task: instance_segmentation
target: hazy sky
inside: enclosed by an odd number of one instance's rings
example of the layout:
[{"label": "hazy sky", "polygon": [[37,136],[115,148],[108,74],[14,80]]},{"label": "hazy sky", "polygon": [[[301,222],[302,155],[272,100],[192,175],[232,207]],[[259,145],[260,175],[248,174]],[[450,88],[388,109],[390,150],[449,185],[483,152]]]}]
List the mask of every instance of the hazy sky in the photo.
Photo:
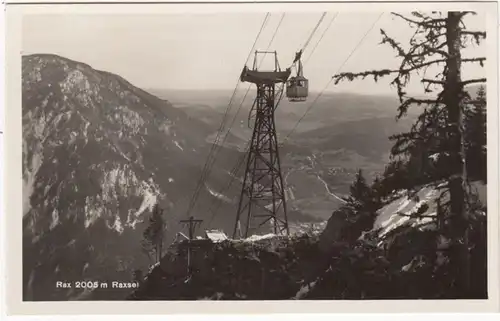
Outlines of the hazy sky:
[{"label": "hazy sky", "polygon": [[[233,89],[265,16],[263,13],[245,13],[145,15],[33,15],[24,17],[23,32],[23,54],[42,53],[54,53],[89,64],[94,68],[119,74],[137,86],[145,88],[192,89]],[[329,11],[304,53],[304,74],[309,78],[311,91],[322,90],[330,79],[381,13],[368,12],[352,13],[340,12],[309,60],[309,55],[336,13]],[[342,71],[359,71],[378,68],[393,68],[397,66],[393,50],[386,45],[378,45],[381,39],[380,27],[404,44],[412,33],[408,25],[385,12],[371,32],[345,65]],[[313,13],[294,13],[286,13],[270,50],[278,51],[278,58],[282,67],[289,66],[295,53],[304,43],[321,16],[321,12]],[[331,83],[327,90],[358,92],[376,94],[395,93],[384,80],[376,84],[370,80],[335,85]],[[255,49],[265,50],[281,18],[282,13],[272,13]],[[478,15],[467,20],[468,27],[477,30],[485,30],[484,16]],[[484,72],[480,67],[464,69],[465,77],[484,76]],[[465,56],[485,55],[486,50],[483,45],[478,48],[465,50]],[[421,84],[412,84],[410,91],[421,91]],[[253,55],[249,60],[250,65],[253,60]]]}]

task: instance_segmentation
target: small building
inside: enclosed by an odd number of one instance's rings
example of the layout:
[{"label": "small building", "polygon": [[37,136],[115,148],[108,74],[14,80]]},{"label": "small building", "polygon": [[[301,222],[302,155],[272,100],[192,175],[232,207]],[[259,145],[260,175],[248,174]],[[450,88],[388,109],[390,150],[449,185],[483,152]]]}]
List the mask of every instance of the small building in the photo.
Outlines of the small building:
[{"label": "small building", "polygon": [[206,230],[205,232],[206,238],[210,240],[214,243],[219,243],[228,240],[228,239],[227,235],[223,232],[219,230]]}]

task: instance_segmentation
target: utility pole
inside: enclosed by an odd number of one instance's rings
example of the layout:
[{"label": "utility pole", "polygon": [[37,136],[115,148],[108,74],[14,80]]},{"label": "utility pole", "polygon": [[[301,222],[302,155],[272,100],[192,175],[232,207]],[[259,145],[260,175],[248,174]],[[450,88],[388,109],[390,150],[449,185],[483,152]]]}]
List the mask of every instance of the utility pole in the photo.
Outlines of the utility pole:
[{"label": "utility pole", "polygon": [[188,275],[192,274],[191,253],[191,248],[192,244],[191,243],[194,238],[194,235],[196,228],[204,221],[200,219],[194,219],[194,217],[190,215],[189,219],[185,220],[180,220],[179,222],[184,225],[188,227],[188,238],[189,236],[188,243],[188,265],[187,267],[188,271]]},{"label": "utility pole", "polygon": [[[232,237],[235,238],[240,225],[243,212],[246,217],[246,224],[244,221],[244,238],[248,237],[250,231],[255,232],[265,224],[271,224],[274,234],[284,234],[288,235],[289,231],[284,187],[278,148],[277,136],[274,115],[276,107],[276,97],[282,93],[276,90],[276,84],[284,84],[291,73],[290,69],[281,72],[277,58],[276,52],[268,52],[256,51],[254,60],[253,69],[249,69],[245,66],[240,77],[243,82],[255,83],[257,90],[257,96],[255,100],[255,120],[242,188]],[[268,71],[257,71],[257,54],[274,54],[274,70]]]}]

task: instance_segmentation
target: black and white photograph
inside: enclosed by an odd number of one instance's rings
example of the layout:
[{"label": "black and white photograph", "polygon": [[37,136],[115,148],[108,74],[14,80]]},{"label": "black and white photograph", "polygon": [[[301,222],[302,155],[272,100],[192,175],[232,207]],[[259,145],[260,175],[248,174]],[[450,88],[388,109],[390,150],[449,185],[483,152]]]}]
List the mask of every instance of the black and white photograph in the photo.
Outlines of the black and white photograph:
[{"label": "black and white photograph", "polygon": [[[22,258],[22,301],[124,301],[131,305],[138,301],[421,300],[488,300],[491,296],[489,260],[490,214],[498,215],[497,206],[488,212],[488,180],[493,162],[488,156],[491,125],[497,126],[488,113],[499,108],[489,95],[497,96],[496,82],[491,85],[488,69],[497,69],[497,48],[487,32],[487,21],[497,15],[471,3],[466,10],[439,10],[416,3],[413,9],[402,11],[385,7],[362,10],[363,4],[340,10],[334,3],[325,10],[265,10],[241,11],[118,13],[43,12],[23,16],[20,33],[20,103],[17,107],[22,118],[22,153],[16,161],[22,165],[22,231],[22,246],[16,255]],[[16,229],[20,228],[21,213],[9,213],[16,217]],[[6,118],[6,135],[11,122],[20,121]]]}]

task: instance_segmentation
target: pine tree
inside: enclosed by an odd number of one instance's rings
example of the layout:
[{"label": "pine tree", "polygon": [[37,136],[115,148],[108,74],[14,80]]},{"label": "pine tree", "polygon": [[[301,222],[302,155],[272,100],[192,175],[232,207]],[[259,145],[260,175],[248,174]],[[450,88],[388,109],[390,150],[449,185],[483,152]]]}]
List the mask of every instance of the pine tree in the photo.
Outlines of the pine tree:
[{"label": "pine tree", "polygon": [[350,195],[347,199],[347,202],[355,209],[360,209],[365,207],[369,202],[371,198],[371,190],[364,177],[361,169],[359,169],[357,173],[354,181],[350,187]]},{"label": "pine tree", "polygon": [[[392,137],[395,143],[392,153],[393,158],[400,157],[406,159],[412,184],[416,185],[425,180],[430,167],[432,173],[446,179],[450,200],[449,204],[441,204],[449,207],[449,214],[446,221],[446,234],[461,247],[460,254],[455,264],[460,269],[459,288],[462,295],[469,293],[470,285],[470,263],[468,233],[468,178],[466,168],[464,124],[463,114],[468,96],[463,87],[469,84],[486,82],[485,78],[463,80],[461,75],[462,63],[478,63],[482,66],[486,59],[482,57],[462,57],[462,50],[470,41],[479,44],[486,36],[485,32],[467,30],[464,18],[473,12],[433,12],[429,15],[415,11],[410,18],[396,13],[392,14],[407,22],[416,30],[409,40],[409,50],[405,48],[381,29],[383,44],[389,44],[396,52],[401,61],[399,68],[368,71],[357,73],[342,73],[334,76],[335,84],[341,81],[372,76],[376,82],[381,76],[396,75],[391,84],[396,87],[400,102],[397,119],[406,115],[409,108],[416,105],[423,107],[420,115],[410,132]],[[417,76],[423,84],[427,98],[409,96],[405,90],[413,76]],[[440,74],[429,75],[428,71],[431,66],[442,67]],[[441,161],[436,166],[432,167],[430,158]],[[420,180],[418,175],[413,175],[420,172],[424,179]]]},{"label": "pine tree", "polygon": [[161,260],[163,243],[166,224],[165,220],[163,216],[163,209],[160,208],[158,204],[155,204],[152,213],[151,217],[149,219],[149,224],[143,233],[143,247],[148,254],[151,253],[155,253],[155,262],[159,262]]},{"label": "pine tree", "polygon": [[383,181],[381,177],[377,175],[374,180],[371,186],[371,192],[374,204],[376,205],[377,209],[381,206],[382,202],[382,200],[384,197],[384,190]]},{"label": "pine tree", "polygon": [[363,232],[369,230],[373,227],[374,221],[376,217],[376,212],[379,206],[379,199],[376,193],[366,181],[366,180],[361,169],[359,169],[353,182],[350,188],[350,194],[346,199],[346,204],[338,210],[343,215],[346,217],[347,224],[344,230],[343,235],[344,240],[350,242],[356,241]]}]

